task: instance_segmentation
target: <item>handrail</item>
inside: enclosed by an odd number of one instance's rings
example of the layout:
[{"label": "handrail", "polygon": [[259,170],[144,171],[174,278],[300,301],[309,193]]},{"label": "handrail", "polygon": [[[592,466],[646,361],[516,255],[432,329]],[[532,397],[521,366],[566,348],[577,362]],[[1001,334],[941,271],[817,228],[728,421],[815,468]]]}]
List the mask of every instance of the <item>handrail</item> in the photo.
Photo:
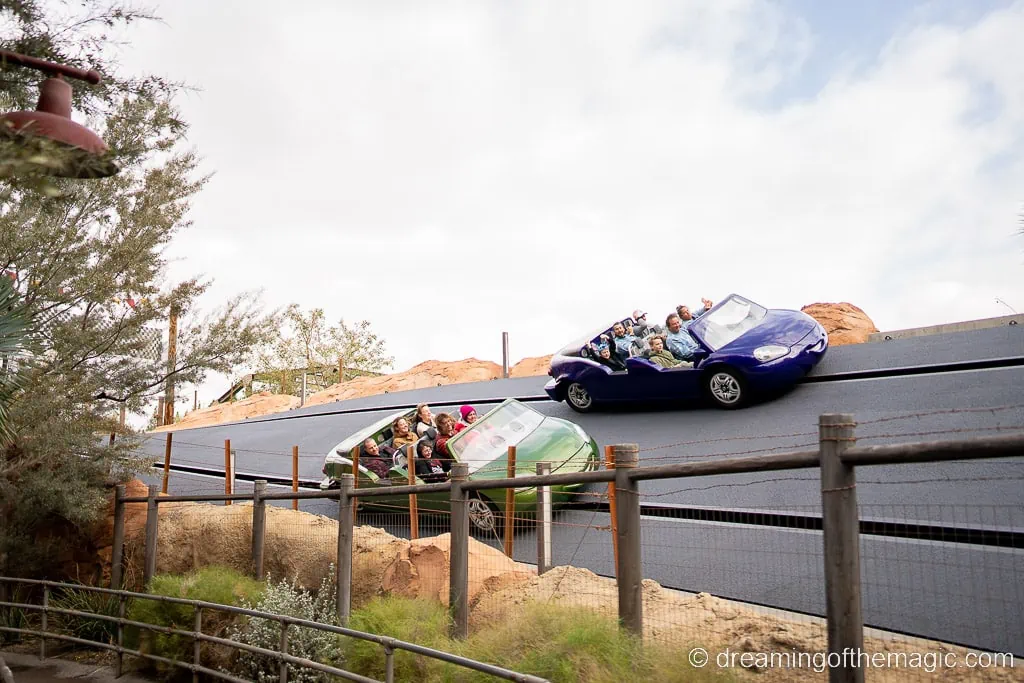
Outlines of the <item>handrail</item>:
[{"label": "handrail", "polygon": [[[344,627],[283,615],[230,605],[116,589],[70,584],[46,580],[0,576],[0,583],[40,586],[44,588],[44,596],[49,596],[49,589],[70,589],[117,596],[122,600],[130,598],[190,606],[199,611],[206,609],[266,619],[280,623],[282,627],[297,626],[319,630],[375,643],[384,649],[389,683],[393,680],[393,650],[403,650],[520,683],[551,683],[546,679],[513,671],[446,652],[385,636],[381,636]],[[10,607],[34,611],[92,618],[169,634],[185,636],[276,658],[280,661],[365,683],[381,683],[372,679],[324,664],[293,656],[279,650],[271,650],[205,634],[200,631],[190,631],[140,622],[124,618],[50,607],[44,598],[44,605],[0,601],[0,607]],[[11,632],[87,645],[157,661],[232,681],[244,680],[191,663],[173,660],[123,647],[51,632],[0,626],[0,632]]]}]

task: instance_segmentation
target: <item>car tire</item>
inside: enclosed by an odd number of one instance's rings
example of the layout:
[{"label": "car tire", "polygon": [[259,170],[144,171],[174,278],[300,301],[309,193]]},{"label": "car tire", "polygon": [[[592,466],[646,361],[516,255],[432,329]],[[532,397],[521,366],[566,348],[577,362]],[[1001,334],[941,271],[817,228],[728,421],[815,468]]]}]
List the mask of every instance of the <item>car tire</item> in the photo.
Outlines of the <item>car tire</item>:
[{"label": "car tire", "polygon": [[731,368],[723,366],[718,366],[710,369],[705,373],[703,382],[705,393],[710,401],[718,408],[727,409],[736,409],[746,404],[749,392],[743,376],[737,371]]},{"label": "car tire", "polygon": [[566,387],[565,394],[566,403],[575,411],[581,413],[586,413],[591,411],[593,407],[593,399],[588,390],[580,382],[572,382]]},{"label": "car tire", "polygon": [[473,493],[467,501],[467,509],[471,530],[475,531],[484,535],[501,538],[504,532],[504,518],[494,503],[479,494]]}]

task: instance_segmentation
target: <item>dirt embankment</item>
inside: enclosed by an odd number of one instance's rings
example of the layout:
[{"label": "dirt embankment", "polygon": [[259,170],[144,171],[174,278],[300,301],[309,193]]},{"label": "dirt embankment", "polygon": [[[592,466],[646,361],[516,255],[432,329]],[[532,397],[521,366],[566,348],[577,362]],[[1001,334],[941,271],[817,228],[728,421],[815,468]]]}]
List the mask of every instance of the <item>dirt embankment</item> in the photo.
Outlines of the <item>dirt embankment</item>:
[{"label": "dirt embankment", "polygon": [[[721,652],[812,654],[827,651],[827,634],[821,622],[785,618],[703,593],[686,594],[662,588],[657,582],[645,580],[642,587],[645,638],[686,647],[698,644],[714,654]],[[616,580],[600,577],[585,569],[559,566],[539,577],[534,567],[512,561],[497,550],[471,539],[469,562],[470,628],[510,617],[521,606],[530,602],[554,602],[568,609],[590,610],[613,617],[618,613]],[[449,581],[449,535],[444,535],[412,541],[397,538],[379,529],[361,525],[354,530],[353,601],[356,608],[377,595],[395,594],[447,602]],[[184,572],[200,566],[219,563],[246,572],[251,570],[251,505],[166,504],[161,506],[158,557],[158,572]],[[266,570],[271,577],[295,577],[302,586],[318,587],[336,559],[336,520],[280,507],[267,507]],[[1012,677],[1009,669],[938,669],[933,673],[910,669],[871,670],[869,681],[921,680],[988,681],[1024,680],[1019,668]],[[957,653],[962,662],[966,649],[933,641],[865,638],[866,653]],[[826,680],[827,673],[778,667],[738,671],[742,676],[765,682]],[[141,562],[141,533],[133,534],[128,555],[131,563]]]}]

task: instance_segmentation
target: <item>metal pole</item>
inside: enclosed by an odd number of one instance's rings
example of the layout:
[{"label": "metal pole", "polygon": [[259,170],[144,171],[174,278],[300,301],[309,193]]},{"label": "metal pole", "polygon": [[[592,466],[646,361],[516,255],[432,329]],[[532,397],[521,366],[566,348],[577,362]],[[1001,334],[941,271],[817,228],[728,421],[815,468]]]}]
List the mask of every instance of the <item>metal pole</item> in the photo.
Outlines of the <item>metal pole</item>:
[{"label": "metal pole", "polygon": [[198,637],[202,631],[202,608],[199,606],[194,606],[194,627],[193,648],[193,664],[195,668],[192,673],[193,683],[199,683],[199,675],[198,668],[201,664],[201,646],[202,640]]},{"label": "metal pole", "polygon": [[301,395],[300,406],[304,406],[306,401],[307,393],[307,373],[304,371],[302,375],[302,386]]},{"label": "metal pole", "polygon": [[164,462],[162,486],[162,492],[166,494],[168,491],[169,476],[172,450],[172,441],[173,433],[169,431],[166,435],[165,445]]},{"label": "metal pole", "polygon": [[508,332],[502,332],[502,366],[503,378],[509,378],[509,355],[508,336]]},{"label": "metal pole", "polygon": [[[616,490],[615,482],[608,482],[608,491],[610,519],[613,547],[614,566],[617,574],[619,558],[618,527],[616,496]],[[607,445],[605,448],[605,461],[606,469],[611,470],[615,470],[615,458],[613,446]]]},{"label": "metal pole", "polygon": [[640,504],[638,483],[628,478],[629,471],[638,467],[638,444],[613,445],[617,502],[619,556],[617,569],[618,585],[618,610],[620,623],[635,635],[642,636],[642,578]]},{"label": "metal pole", "polygon": [[[409,494],[410,534],[410,539],[415,540],[419,538],[418,515],[418,505],[417,494]],[[408,453],[407,458],[408,484],[411,486],[416,484],[415,466],[416,458],[416,451],[415,444],[411,444],[407,447]]]},{"label": "metal pole", "polygon": [[236,449],[231,449],[230,454],[230,474],[229,483],[232,494],[234,490],[235,477],[236,469]]},{"label": "metal pole", "polygon": [[[515,511],[515,489],[510,487],[505,489],[504,532],[504,553],[511,559],[513,551]],[[516,477],[516,446],[509,446],[507,453],[507,469],[506,476],[511,479]]]},{"label": "metal pole", "polygon": [[[292,488],[293,492],[298,492],[299,488],[298,476],[299,462],[299,448],[296,444],[292,449]],[[299,502],[296,497],[292,502],[292,506],[293,510],[299,510]]]},{"label": "metal pole", "polygon": [[252,556],[254,567],[255,578],[261,582],[264,577],[264,557],[266,522],[266,504],[262,497],[266,493],[267,480],[258,480],[254,482],[253,503],[252,538]]},{"label": "metal pole", "polygon": [[125,503],[121,500],[125,497],[126,486],[122,484],[115,485],[113,538],[111,556],[111,589],[118,590],[122,589],[123,556],[125,525]]},{"label": "metal pole", "polygon": [[194,389],[194,393],[193,410],[197,410],[198,406],[198,391]]},{"label": "metal pole", "polygon": [[[41,633],[46,634],[48,631],[48,619],[49,597],[50,586],[43,585],[43,591],[41,621]],[[44,635],[40,639],[40,660],[46,660],[46,639]]]},{"label": "metal pole", "polygon": [[[230,473],[231,467],[231,454],[230,439],[225,439],[224,443],[225,481],[225,494],[230,495],[232,492]],[[231,505],[231,500],[225,501],[225,505]]]},{"label": "metal pole", "polygon": [[147,512],[143,585],[147,588],[156,571],[157,559],[158,509],[158,505],[156,501],[158,492],[156,485],[150,485],[148,489],[147,502]]},{"label": "metal pole", "polygon": [[[551,491],[550,486],[545,485],[537,488],[537,509],[536,513],[537,545],[537,567],[538,577],[550,569],[552,561],[552,549],[551,545],[552,521]],[[541,476],[551,474],[551,462],[537,462],[536,467],[536,475]]]},{"label": "metal pole", "polygon": [[351,602],[353,540],[353,529],[354,525],[353,506],[354,499],[349,494],[354,488],[354,476],[350,474],[342,474],[340,478],[339,501],[339,516],[337,547],[336,578],[337,603],[336,608],[340,625],[346,625],[350,616]]},{"label": "metal pole", "polygon": [[[821,475],[827,630],[829,653],[861,652],[863,647],[863,625],[860,588],[859,529],[856,490],[855,468],[841,462],[841,454],[855,442],[854,417],[849,414],[822,414],[819,419]],[[829,683],[863,683],[865,671],[858,666],[859,661],[847,662],[844,657],[841,666],[829,667]]]},{"label": "metal pole", "polygon": [[454,463],[450,472],[451,486],[450,498],[451,511],[449,609],[452,616],[451,637],[462,640],[468,636],[469,607],[468,596],[468,570],[469,524],[466,493],[462,488],[462,484],[468,480],[468,463]]},{"label": "metal pole", "polygon": [[[122,674],[123,664],[124,623],[120,621],[117,624],[117,650],[115,660],[115,678],[119,678]],[[126,596],[123,594],[118,594],[118,619],[124,620],[126,613]],[[116,586],[115,589],[120,589],[120,586]]]},{"label": "metal pole", "polygon": [[[279,652],[282,654],[287,654],[288,648],[288,623],[283,621],[281,623],[281,632],[279,640]],[[287,683],[288,679],[288,664],[282,657],[279,667],[279,679],[280,683]]]}]

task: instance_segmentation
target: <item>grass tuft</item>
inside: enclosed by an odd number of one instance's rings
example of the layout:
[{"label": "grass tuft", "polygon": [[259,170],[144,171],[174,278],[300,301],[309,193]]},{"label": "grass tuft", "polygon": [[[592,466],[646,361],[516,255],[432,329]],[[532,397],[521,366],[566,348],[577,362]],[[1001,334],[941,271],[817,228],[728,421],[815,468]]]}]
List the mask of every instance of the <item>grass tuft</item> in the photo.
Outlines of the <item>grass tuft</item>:
[{"label": "grass tuft", "polygon": [[[448,637],[449,617],[447,610],[437,601],[391,597],[377,598],[354,612],[350,618],[349,628],[379,635],[383,635],[424,646],[450,651],[453,646]],[[384,649],[377,644],[352,638],[342,638],[343,648],[343,661],[338,662],[339,666],[372,678],[384,679]],[[395,653],[395,680],[437,680],[443,666],[440,661],[397,649]]]}]

